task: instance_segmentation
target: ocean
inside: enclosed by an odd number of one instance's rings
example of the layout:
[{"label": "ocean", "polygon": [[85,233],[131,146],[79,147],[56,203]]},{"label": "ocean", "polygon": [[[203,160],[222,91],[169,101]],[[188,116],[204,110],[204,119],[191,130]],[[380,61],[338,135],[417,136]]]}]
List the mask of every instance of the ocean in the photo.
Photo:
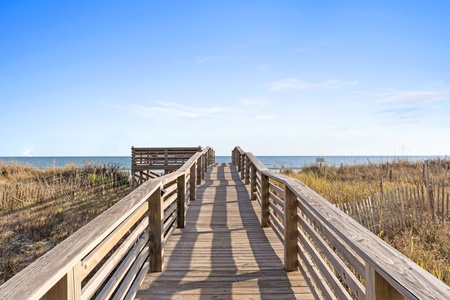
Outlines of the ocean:
[{"label": "ocean", "polygon": [[[383,163],[401,160],[414,161],[423,161],[427,159],[447,159],[447,157],[441,156],[256,156],[260,161],[270,169],[276,170],[283,168],[288,168],[298,170],[305,166],[315,164],[318,158],[323,159],[325,164],[334,166],[358,164],[377,163]],[[131,157],[127,156],[73,156],[69,157],[59,156],[31,157],[19,156],[21,157],[0,157],[1,161],[9,162],[13,161],[23,164],[29,164],[44,169],[51,166],[60,167],[69,164],[73,164],[80,166],[87,163],[98,164],[113,164],[121,169],[131,170]],[[216,162],[231,162],[231,156],[216,156]]]}]

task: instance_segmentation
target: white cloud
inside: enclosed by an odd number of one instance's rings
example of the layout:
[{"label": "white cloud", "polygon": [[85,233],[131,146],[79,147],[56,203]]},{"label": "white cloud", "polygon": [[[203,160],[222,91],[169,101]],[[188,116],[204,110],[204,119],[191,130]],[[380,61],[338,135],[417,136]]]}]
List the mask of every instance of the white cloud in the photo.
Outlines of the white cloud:
[{"label": "white cloud", "polygon": [[384,101],[388,103],[409,104],[415,104],[428,102],[437,100],[442,99],[448,97],[448,91],[400,91],[391,93],[386,96]]},{"label": "white cloud", "polygon": [[204,56],[198,57],[194,60],[194,64],[202,64],[207,63],[213,61],[221,60],[225,58],[224,56],[214,55],[210,56]]},{"label": "white cloud", "polygon": [[32,156],[32,149],[28,149],[24,151],[22,153],[23,156]]},{"label": "white cloud", "polygon": [[294,89],[295,90],[303,90],[323,88],[344,88],[351,85],[357,84],[357,81],[349,82],[343,81],[338,79],[334,79],[323,82],[317,83],[310,83],[298,78],[286,78],[268,84],[269,90],[273,91],[284,90]]}]

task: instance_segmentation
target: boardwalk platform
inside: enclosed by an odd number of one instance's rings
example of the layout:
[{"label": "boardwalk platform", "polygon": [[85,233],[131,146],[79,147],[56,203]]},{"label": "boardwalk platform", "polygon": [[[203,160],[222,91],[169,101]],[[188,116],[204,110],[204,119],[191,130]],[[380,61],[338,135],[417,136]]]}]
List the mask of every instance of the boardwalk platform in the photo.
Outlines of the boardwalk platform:
[{"label": "boardwalk platform", "polygon": [[197,189],[197,199],[190,203],[187,213],[187,224],[185,229],[176,229],[165,247],[165,271],[161,273],[148,273],[135,299],[314,299],[307,284],[299,271],[286,273],[283,266],[283,246],[271,228],[263,229],[260,224],[260,208],[256,201],[250,201],[248,188],[241,181],[235,165],[220,163],[209,166],[203,185]]}]

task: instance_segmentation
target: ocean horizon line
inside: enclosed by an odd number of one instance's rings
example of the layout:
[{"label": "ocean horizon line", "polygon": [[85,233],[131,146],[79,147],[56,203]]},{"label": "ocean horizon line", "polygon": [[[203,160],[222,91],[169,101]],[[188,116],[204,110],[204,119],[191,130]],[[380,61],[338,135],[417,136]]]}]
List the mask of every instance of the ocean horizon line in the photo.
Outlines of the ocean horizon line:
[{"label": "ocean horizon line", "polygon": [[[270,169],[280,169],[284,168],[297,169],[301,169],[306,166],[313,165],[323,160],[324,164],[331,166],[362,164],[373,163],[382,163],[400,161],[404,160],[409,161],[421,161],[433,159],[448,159],[448,156],[430,155],[353,155],[344,156],[338,155],[326,156],[328,155],[318,156],[311,155],[305,156],[274,156],[262,155],[256,157],[265,165]],[[0,158],[0,161],[9,162],[14,162],[32,165],[44,169],[50,167],[62,167],[67,165],[74,164],[78,166],[82,166],[88,163],[97,164],[112,164],[120,168],[130,170],[131,168],[131,156],[5,156]],[[227,162],[231,162],[231,155],[229,156],[216,156],[216,162],[222,163]]]}]

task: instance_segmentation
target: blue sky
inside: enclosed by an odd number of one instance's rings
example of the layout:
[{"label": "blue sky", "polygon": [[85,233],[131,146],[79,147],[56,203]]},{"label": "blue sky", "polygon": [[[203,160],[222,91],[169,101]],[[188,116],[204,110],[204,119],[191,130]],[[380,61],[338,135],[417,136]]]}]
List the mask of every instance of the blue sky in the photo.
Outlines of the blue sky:
[{"label": "blue sky", "polygon": [[258,155],[450,155],[450,1],[194,1],[169,0],[165,1],[0,1],[0,156],[129,155],[131,146],[214,146],[218,155],[229,155],[235,145]]}]

